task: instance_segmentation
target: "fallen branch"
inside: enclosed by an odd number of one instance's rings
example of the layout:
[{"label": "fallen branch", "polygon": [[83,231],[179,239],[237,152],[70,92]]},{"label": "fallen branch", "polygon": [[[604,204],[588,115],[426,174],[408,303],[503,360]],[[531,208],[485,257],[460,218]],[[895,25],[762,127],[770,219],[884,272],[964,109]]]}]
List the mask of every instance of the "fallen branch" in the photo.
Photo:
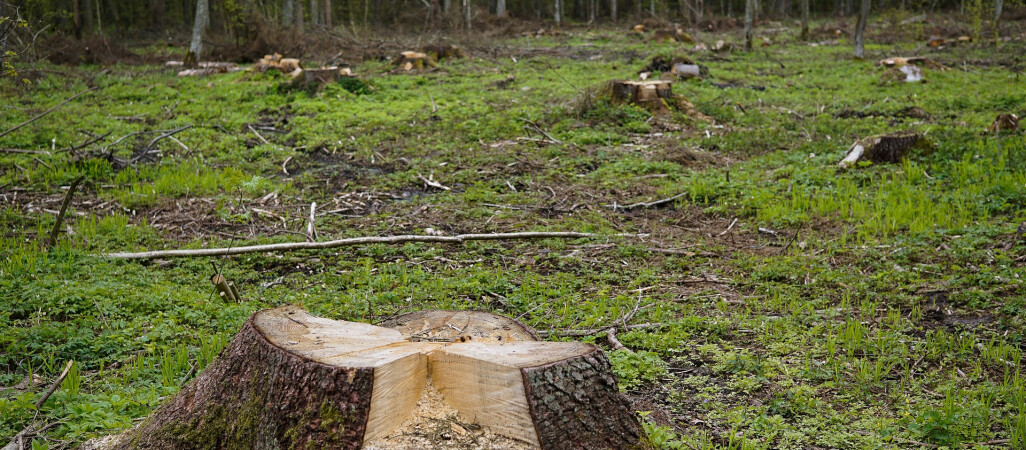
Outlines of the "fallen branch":
[{"label": "fallen branch", "polygon": [[645,235],[629,234],[601,235],[592,233],[570,232],[516,232],[512,233],[476,234],[467,234],[451,236],[409,235],[361,237],[319,242],[299,242],[220,248],[167,250],[140,252],[120,252],[100,254],[101,257],[124,259],[147,259],[158,258],[221,256],[264,252],[287,251],[313,249],[325,249],[376,243],[397,244],[412,242],[459,243],[467,241],[535,239],[544,239],[548,238],[565,239],[612,237],[639,237]]},{"label": "fallen branch", "polygon": [[35,404],[35,408],[38,410],[59,387],[63,380],[65,379],[74,363],[74,360],[69,360],[61,374],[53,381],[44,394]]},{"label": "fallen branch", "polygon": [[84,176],[80,176],[73,180],[69,187],[68,191],[65,196],[53,227],[45,243],[45,247],[50,247],[56,244],[58,236],[66,214],[67,209],[70,205],[72,197],[81,181],[84,179]]},{"label": "fallen branch", "polygon": [[611,327],[606,330],[606,337],[609,343],[614,350],[624,350],[633,353],[633,351],[626,347],[617,339],[616,334],[616,327]]},{"label": "fallen branch", "polygon": [[606,205],[612,207],[615,211],[616,209],[627,210],[637,208],[643,208],[659,206],[670,203],[688,194],[685,192],[670,197],[650,202],[640,202],[628,205],[620,206],[615,204],[611,205]]},{"label": "fallen branch", "polygon": [[78,93],[32,118],[0,133],[0,138],[27,125],[49,114],[62,106],[86,93],[96,89],[96,87],[92,87],[84,91]]}]

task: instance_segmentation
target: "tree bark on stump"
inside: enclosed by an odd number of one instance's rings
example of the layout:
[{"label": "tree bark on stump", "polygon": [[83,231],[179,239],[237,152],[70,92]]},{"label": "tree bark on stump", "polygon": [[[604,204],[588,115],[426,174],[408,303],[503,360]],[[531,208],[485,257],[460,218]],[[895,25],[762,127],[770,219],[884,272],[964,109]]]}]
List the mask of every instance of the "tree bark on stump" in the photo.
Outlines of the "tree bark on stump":
[{"label": "tree bark on stump", "polygon": [[404,51],[391,63],[395,66],[394,72],[407,72],[420,71],[438,67],[437,62],[430,56],[422,52]]},{"label": "tree bark on stump", "polygon": [[410,418],[429,382],[461,415],[495,433],[544,449],[614,449],[651,447],[627,399],[620,394],[607,357],[594,344],[535,341],[535,332],[517,321],[490,313],[431,311],[408,314],[390,321],[397,329],[318,318],[292,305],[255,313],[210,366],[134,430],[117,441],[113,448],[299,448],[318,447],[356,449],[378,438],[384,438]]},{"label": "tree bark on stump", "polygon": [[899,162],[914,150],[919,149],[927,151],[932,150],[932,145],[921,133],[911,132],[904,132],[885,135],[873,136],[856,141],[852,146],[846,156],[838,165],[842,168],[847,168],[853,166],[859,161],[866,160],[878,163],[894,163]]}]

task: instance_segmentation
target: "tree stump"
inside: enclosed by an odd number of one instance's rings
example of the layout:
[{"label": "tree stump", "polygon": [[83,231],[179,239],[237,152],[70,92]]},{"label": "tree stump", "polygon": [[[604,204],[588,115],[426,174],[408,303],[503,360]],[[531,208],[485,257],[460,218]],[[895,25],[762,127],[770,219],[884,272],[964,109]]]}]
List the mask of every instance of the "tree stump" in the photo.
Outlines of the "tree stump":
[{"label": "tree stump", "polygon": [[605,354],[592,344],[536,341],[532,330],[517,321],[492,314],[443,311],[413,313],[392,319],[395,329],[315,317],[292,305],[255,313],[210,366],[134,430],[117,441],[114,448],[300,448],[317,447],[357,449],[392,432],[409,419],[424,391],[436,392],[461,415],[495,433],[542,449],[646,448],[650,446],[628,401],[620,394]]},{"label": "tree stump", "polygon": [[342,68],[331,66],[333,67],[325,67],[317,69],[297,69],[289,74],[291,81],[294,86],[305,88],[320,86],[328,83],[335,82],[343,78],[351,78],[355,76],[349,67]]},{"label": "tree stump", "polygon": [[394,72],[408,72],[421,71],[432,68],[437,68],[438,66],[435,60],[430,56],[422,52],[404,51],[392,63],[395,67]]},{"label": "tree stump", "polygon": [[899,162],[915,149],[931,150],[932,146],[929,142],[921,133],[913,132],[903,132],[865,138],[855,142],[849,150],[846,156],[838,165],[842,168],[847,168],[864,159],[875,162],[888,163]]},{"label": "tree stump", "polygon": [[667,80],[647,80],[645,81],[614,81],[609,84],[611,102],[619,104],[628,103],[641,106],[655,113],[669,113],[668,103],[673,102],[674,98],[672,91],[672,82]]},{"label": "tree stump", "polygon": [[449,44],[433,44],[421,47],[420,52],[427,55],[436,61],[440,61],[444,59],[460,59],[466,57],[466,53],[459,47]]}]

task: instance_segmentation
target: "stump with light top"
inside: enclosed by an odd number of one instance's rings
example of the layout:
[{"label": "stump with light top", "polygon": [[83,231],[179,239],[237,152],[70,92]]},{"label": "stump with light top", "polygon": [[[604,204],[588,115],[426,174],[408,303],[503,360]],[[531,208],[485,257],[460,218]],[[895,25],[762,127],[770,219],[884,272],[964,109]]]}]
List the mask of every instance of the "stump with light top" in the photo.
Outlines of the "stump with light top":
[{"label": "stump with light top", "polygon": [[400,316],[385,323],[392,328],[315,317],[297,307],[287,306],[255,313],[209,367],[133,431],[118,439],[117,448],[303,448],[312,447],[349,448],[374,447],[422,411],[425,392],[439,393],[447,407],[453,407],[464,420],[518,445],[548,449],[646,448],[650,446],[627,399],[619,392],[606,355],[593,344],[539,341],[531,329],[513,319],[481,312],[423,311]]}]

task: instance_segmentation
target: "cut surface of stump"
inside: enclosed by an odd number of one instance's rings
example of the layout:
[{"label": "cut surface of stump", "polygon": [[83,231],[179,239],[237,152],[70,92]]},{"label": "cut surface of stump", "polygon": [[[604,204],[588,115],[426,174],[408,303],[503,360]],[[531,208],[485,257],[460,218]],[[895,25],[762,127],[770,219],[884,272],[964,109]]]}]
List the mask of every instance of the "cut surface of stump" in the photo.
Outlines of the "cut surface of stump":
[{"label": "cut surface of stump", "polygon": [[[628,401],[620,394],[606,355],[593,344],[537,341],[532,330],[512,319],[487,313],[436,311],[413,313],[392,319],[396,329],[315,317],[293,305],[254,313],[240,332],[209,367],[133,431],[118,440],[115,448],[306,448],[311,446],[337,448],[399,448],[395,430],[419,423],[415,413],[439,415],[439,411],[425,411],[440,398],[459,416],[440,412],[466,431],[459,423],[470,424],[529,448],[560,449],[643,448],[649,445]],[[414,336],[431,338],[413,341]]]},{"label": "cut surface of stump", "polygon": [[412,51],[403,51],[392,63],[395,67],[394,72],[417,72],[438,67],[436,61],[429,55],[425,53]]},{"label": "cut surface of stump", "polygon": [[932,147],[928,140],[920,133],[914,132],[903,132],[865,138],[855,142],[849,150],[845,158],[839,163],[839,167],[844,168],[851,167],[861,160],[866,160],[879,163],[892,163],[899,162],[914,150],[919,149],[929,151]]}]

